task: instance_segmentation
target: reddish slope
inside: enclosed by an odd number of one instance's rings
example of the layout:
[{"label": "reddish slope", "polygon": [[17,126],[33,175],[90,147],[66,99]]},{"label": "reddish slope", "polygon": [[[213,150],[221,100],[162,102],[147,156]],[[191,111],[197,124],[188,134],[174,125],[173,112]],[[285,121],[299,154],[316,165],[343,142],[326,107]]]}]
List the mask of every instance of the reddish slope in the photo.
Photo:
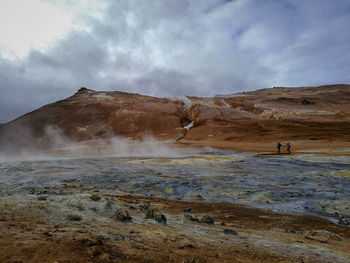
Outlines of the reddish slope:
[{"label": "reddish slope", "polygon": [[248,144],[261,145],[270,144],[278,140],[297,142],[310,146],[326,142],[335,141],[345,146],[350,142],[350,85],[341,84],[316,87],[288,88],[273,88],[211,98],[203,98],[189,97],[186,106],[184,102],[120,92],[98,92],[85,89],[81,89],[71,97],[45,106],[0,127],[0,142],[3,149],[7,147],[16,148],[32,146],[44,148],[54,142],[57,138],[66,137],[77,140],[84,140],[98,138],[105,138],[116,135],[139,139],[146,134],[150,134],[159,139],[172,139],[186,130],[181,128],[193,121],[195,125],[182,140],[190,144],[209,145],[236,149]]}]

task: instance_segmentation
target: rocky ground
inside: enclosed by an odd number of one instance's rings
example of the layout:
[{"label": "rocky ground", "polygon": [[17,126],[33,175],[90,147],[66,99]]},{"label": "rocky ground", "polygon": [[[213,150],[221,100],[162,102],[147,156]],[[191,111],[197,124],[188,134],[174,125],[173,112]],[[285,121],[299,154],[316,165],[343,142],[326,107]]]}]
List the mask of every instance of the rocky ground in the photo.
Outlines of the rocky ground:
[{"label": "rocky ground", "polygon": [[[155,153],[164,159],[130,161],[130,165],[162,165],[166,163],[184,165],[196,163],[190,175],[184,168],[177,173],[170,167],[163,168],[165,175],[154,170],[132,171],[132,190],[118,188],[125,186],[129,188],[130,170],[120,173],[120,185],[107,170],[99,163],[92,160],[89,167],[94,181],[86,175],[89,171],[83,171],[77,166],[64,166],[64,162],[39,171],[36,162],[23,162],[21,169],[15,164],[1,172],[4,185],[0,185],[0,262],[350,262],[350,229],[348,225],[349,208],[346,204],[349,169],[346,165],[350,146],[350,85],[339,84],[317,87],[287,88],[275,88],[208,98],[185,97],[179,98],[157,98],[120,92],[105,92],[81,89],[71,97],[48,105],[0,126],[0,160],[5,160],[38,157],[45,159],[53,154],[67,154],[71,157],[88,156],[133,156],[141,151]],[[181,161],[163,158],[170,148],[161,146],[160,141],[172,144],[175,140],[180,149],[196,146],[256,152],[258,158],[272,156],[277,141],[292,142],[291,167],[304,159],[310,148],[314,150],[312,163],[297,167],[294,179],[288,174],[276,185],[267,185],[268,196],[259,194],[259,180],[266,175],[272,180],[284,166],[272,159],[276,168],[261,173],[258,165],[247,162],[243,170],[244,159],[230,160],[226,166],[219,160],[216,165],[210,160],[185,158]],[[237,189],[225,197],[242,201],[246,193],[259,201],[266,197],[266,204],[275,198],[294,199],[310,190],[303,198],[325,198],[313,206],[313,212],[338,219],[336,224],[324,219],[303,214],[278,212],[231,203],[209,201],[186,188],[188,182],[177,186],[186,190],[192,202],[186,202],[184,198],[173,198],[177,192],[167,185],[168,181],[192,177],[197,190],[221,197],[228,194],[216,185],[215,178],[221,179],[220,184],[234,187],[229,181],[245,187],[245,182],[256,183],[256,189]],[[195,178],[196,173],[216,166],[224,167],[225,171],[207,178],[202,182],[211,182],[210,187]],[[153,188],[139,180],[142,176],[144,180],[159,181],[165,184]],[[57,180],[71,173],[84,179]],[[318,162],[324,155],[330,160],[330,165]],[[238,172],[231,178],[224,178],[233,168]],[[36,187],[30,188],[34,181],[40,182]],[[290,189],[284,196],[283,187]],[[337,166],[331,167],[338,160],[342,161]],[[321,171],[312,168],[322,166]],[[246,171],[253,171],[248,177]],[[31,175],[26,177],[23,171]]]},{"label": "rocky ground", "polygon": [[133,195],[122,195],[101,189],[96,189],[86,185],[71,183],[63,186],[31,192],[27,196],[27,200],[16,201],[16,195],[11,201],[1,202],[0,215],[0,262],[7,262],[350,262],[350,228],[334,224],[326,220],[310,216],[275,212],[235,204],[208,202],[188,202]]}]

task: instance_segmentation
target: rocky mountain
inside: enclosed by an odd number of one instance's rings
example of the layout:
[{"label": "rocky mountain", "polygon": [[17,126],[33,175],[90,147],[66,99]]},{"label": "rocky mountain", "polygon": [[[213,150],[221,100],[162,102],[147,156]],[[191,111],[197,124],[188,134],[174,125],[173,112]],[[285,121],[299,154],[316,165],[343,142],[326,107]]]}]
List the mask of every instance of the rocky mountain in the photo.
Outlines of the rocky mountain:
[{"label": "rocky mountain", "polygon": [[79,141],[108,138],[114,136],[121,136],[138,140],[149,134],[160,140],[177,140],[190,144],[207,145],[230,148],[243,143],[264,144],[274,142],[278,140],[308,143],[335,142],[350,142],[350,85],[342,84],[314,87],[305,87],[291,88],[277,87],[228,95],[219,95],[212,98],[194,97],[184,97],[179,99],[159,98],[122,92],[112,91],[104,92],[81,88],[71,97],[42,107],[32,112],[26,114],[0,127],[0,145],[2,149],[15,149],[23,147],[34,147],[45,148],[63,138]]}]

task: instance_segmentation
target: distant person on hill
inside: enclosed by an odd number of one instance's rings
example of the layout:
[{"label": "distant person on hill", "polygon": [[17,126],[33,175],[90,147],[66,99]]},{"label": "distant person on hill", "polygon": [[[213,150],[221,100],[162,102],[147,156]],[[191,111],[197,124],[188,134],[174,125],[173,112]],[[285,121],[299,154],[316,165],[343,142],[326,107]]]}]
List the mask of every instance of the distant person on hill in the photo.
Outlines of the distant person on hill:
[{"label": "distant person on hill", "polygon": [[283,148],[283,146],[279,141],[277,144],[277,150],[279,154],[282,146]]},{"label": "distant person on hill", "polygon": [[287,152],[290,153],[291,153],[291,144],[289,142],[286,144]]}]

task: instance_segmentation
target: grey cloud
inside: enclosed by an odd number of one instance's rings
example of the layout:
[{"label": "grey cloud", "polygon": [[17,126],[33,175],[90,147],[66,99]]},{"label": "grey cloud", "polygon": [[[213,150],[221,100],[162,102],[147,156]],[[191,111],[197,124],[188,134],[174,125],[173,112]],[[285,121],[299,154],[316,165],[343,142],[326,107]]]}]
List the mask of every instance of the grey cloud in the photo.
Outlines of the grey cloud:
[{"label": "grey cloud", "polygon": [[345,0],[275,1],[242,0],[228,1],[219,0],[147,1],[122,1],[109,2],[101,19],[85,15],[79,17],[91,29],[87,31],[73,31],[45,51],[32,50],[27,57],[16,61],[10,61],[0,56],[0,122],[5,122],[47,103],[69,96],[82,86],[98,90],[119,90],[157,96],[186,95],[207,96],[278,86],[315,85],[338,82],[349,83],[350,54],[348,26],[350,22],[350,2]]}]

